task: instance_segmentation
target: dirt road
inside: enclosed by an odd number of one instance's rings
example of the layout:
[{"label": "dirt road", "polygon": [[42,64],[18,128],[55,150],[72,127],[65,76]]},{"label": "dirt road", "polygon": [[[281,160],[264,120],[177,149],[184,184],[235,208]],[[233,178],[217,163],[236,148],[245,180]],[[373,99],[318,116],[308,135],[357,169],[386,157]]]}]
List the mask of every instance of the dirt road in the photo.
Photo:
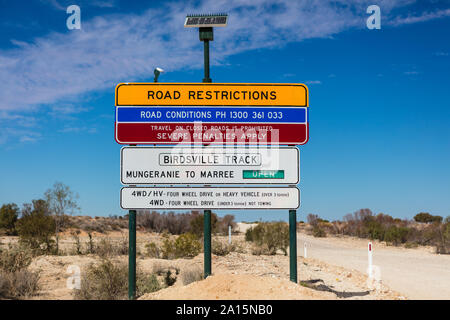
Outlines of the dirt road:
[{"label": "dirt road", "polygon": [[[388,246],[374,242],[373,265],[379,267],[382,282],[391,288],[406,295],[410,299],[450,299],[450,255],[437,255],[429,248],[407,249]],[[362,272],[367,272],[368,262],[367,245],[368,241],[364,240],[343,238],[315,238],[299,232],[297,236],[298,244],[298,256],[304,256],[304,242],[307,241],[307,257],[323,261],[327,263]],[[301,273],[301,265],[298,272]]]}]

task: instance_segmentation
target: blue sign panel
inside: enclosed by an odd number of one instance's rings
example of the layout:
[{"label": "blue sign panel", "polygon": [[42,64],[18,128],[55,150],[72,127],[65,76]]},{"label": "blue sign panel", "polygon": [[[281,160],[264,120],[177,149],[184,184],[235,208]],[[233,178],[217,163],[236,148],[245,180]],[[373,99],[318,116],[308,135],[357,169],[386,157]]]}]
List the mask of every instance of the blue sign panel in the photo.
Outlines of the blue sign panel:
[{"label": "blue sign panel", "polygon": [[117,107],[116,122],[169,122],[176,123],[180,122],[184,123],[188,122],[223,123],[294,123],[298,124],[307,122],[307,107],[288,107],[284,108],[276,107],[180,107],[167,107],[158,106],[154,107]]}]

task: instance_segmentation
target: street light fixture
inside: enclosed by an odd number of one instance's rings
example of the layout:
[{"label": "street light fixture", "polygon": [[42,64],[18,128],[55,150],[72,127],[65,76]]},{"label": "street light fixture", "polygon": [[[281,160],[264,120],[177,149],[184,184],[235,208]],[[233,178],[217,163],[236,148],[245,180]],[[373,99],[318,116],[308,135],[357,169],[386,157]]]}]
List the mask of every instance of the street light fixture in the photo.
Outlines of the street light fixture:
[{"label": "street light fixture", "polygon": [[154,70],[154,81],[155,83],[158,82],[158,78],[161,72],[162,73],[165,71],[161,68],[157,67]]}]

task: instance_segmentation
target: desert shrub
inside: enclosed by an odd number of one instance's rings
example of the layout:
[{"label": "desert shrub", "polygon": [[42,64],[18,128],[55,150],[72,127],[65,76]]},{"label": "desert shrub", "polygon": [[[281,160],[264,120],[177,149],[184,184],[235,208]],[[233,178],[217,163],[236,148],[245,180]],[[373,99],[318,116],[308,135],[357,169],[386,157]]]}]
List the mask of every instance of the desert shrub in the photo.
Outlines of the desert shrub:
[{"label": "desert shrub", "polygon": [[32,251],[28,248],[24,246],[15,246],[8,249],[9,250],[4,250],[0,251],[0,270],[7,273],[13,273],[27,268],[30,264],[33,258]]},{"label": "desert shrub", "polygon": [[400,223],[401,221],[402,220],[397,218],[395,219],[391,216],[387,214],[379,213],[375,218],[375,220],[379,223],[383,225],[386,225],[396,223]]},{"label": "desert shrub", "polygon": [[236,246],[234,243],[230,244],[226,243],[213,239],[212,242],[211,246],[211,250],[212,254],[219,256],[223,256],[227,255],[231,252],[235,251],[236,247]]},{"label": "desert shrub", "polygon": [[318,220],[319,220],[319,216],[316,214],[311,214],[311,213],[307,215],[307,221],[310,225],[314,225],[317,224]]},{"label": "desert shrub", "polygon": [[434,216],[428,213],[427,213],[422,212],[414,216],[414,220],[417,222],[424,223],[430,223],[434,222],[441,223],[443,219],[441,216]]},{"label": "desert shrub", "polygon": [[27,270],[27,268],[30,264],[32,259],[32,252],[28,248],[18,247],[10,247],[9,250],[2,250],[0,253],[0,298],[15,299],[21,299],[30,297],[36,295],[39,289],[38,283],[39,279],[39,273]]},{"label": "desert shrub", "polygon": [[314,237],[326,237],[327,233],[336,234],[340,232],[342,232],[338,227],[337,229],[336,223],[330,223],[328,220],[322,219],[316,214],[308,214],[307,219],[308,222],[312,228],[311,227],[311,232]]},{"label": "desert shrub", "polygon": [[98,265],[90,264],[81,280],[81,284],[80,289],[74,289],[76,299],[85,300],[116,300],[127,299],[128,285],[128,267],[125,263],[115,264],[108,260],[104,260]]},{"label": "desert shrub", "polygon": [[261,255],[273,255],[273,252],[271,252],[266,244],[258,245],[259,244],[254,244],[251,248],[251,254],[254,255],[258,256]]},{"label": "desert shrub", "polygon": [[55,222],[49,211],[47,202],[43,200],[32,200],[32,206],[29,204],[25,204],[23,209],[21,218],[17,221],[16,226],[21,242],[26,244],[33,249],[48,252],[52,250],[54,241],[52,238],[55,233]]},{"label": "desert shrub", "polygon": [[180,257],[194,257],[198,255],[201,251],[201,244],[193,234],[189,233],[185,233],[177,237],[175,241],[175,253],[177,258]]},{"label": "desert shrub", "polygon": [[443,254],[450,254],[450,225],[449,221],[444,224],[440,224],[436,222],[434,223],[434,227],[436,230],[436,238],[435,243],[436,249],[436,253]]},{"label": "desert shrub", "polygon": [[[159,233],[166,232],[174,235],[178,235],[186,233],[194,233],[199,239],[203,234],[203,214],[196,210],[189,212],[178,214],[171,212],[162,214],[155,211],[144,210],[144,211],[137,211],[137,226],[141,228]],[[211,217],[212,233],[216,233],[227,234],[229,224],[232,228],[233,232],[236,227],[233,215],[226,215],[220,219],[216,214],[212,213]]]},{"label": "desert shrub", "polygon": [[364,238],[368,238],[368,231],[366,225],[368,222],[373,221],[374,217],[372,211],[366,208],[367,209],[361,209],[357,211],[352,214],[348,214],[343,218],[347,225],[343,229],[343,233],[347,235],[355,236]]},{"label": "desert shrub", "polygon": [[163,273],[166,269],[166,267],[161,263],[157,261],[158,262],[153,263],[152,268],[152,272],[158,275],[164,274]]},{"label": "desert shrub", "polygon": [[[92,264],[88,266],[81,280],[81,284],[80,289],[74,289],[74,295],[75,299],[86,300],[122,300],[128,298],[128,265],[125,263],[114,263],[107,259],[102,259],[101,263],[97,264]],[[136,295],[139,296],[147,293],[156,291],[162,288],[154,274],[149,275],[142,272],[138,269],[136,275]]]},{"label": "desert shrub", "polygon": [[259,223],[255,226],[247,229],[245,233],[245,241],[252,242],[262,242],[264,232],[264,228],[262,224]]},{"label": "desert shrub", "polygon": [[128,240],[125,238],[119,241],[112,241],[111,239],[107,238],[103,238],[95,245],[94,252],[96,254],[102,258],[110,257],[120,255],[127,255],[128,253]]},{"label": "desert shrub", "polygon": [[186,233],[179,236],[174,240],[170,238],[167,234],[163,236],[163,241],[161,251],[161,257],[164,259],[171,259],[178,258],[187,257],[191,258],[197,256],[201,251],[201,243],[194,234]]},{"label": "desert shrub", "polygon": [[162,276],[166,274],[168,270],[169,270],[177,275],[180,273],[180,269],[177,267],[173,265],[171,265],[163,264],[159,262],[155,262],[152,267],[152,272],[157,275],[160,276]]},{"label": "desert shrub", "polygon": [[39,279],[39,273],[29,271],[24,269],[9,273],[0,272],[0,298],[17,299],[23,299],[31,297],[37,294],[39,287],[38,283]]},{"label": "desert shrub", "polygon": [[179,273],[178,269],[175,273],[170,270],[167,270],[164,276],[164,282],[167,287],[174,285],[177,279],[177,277]]},{"label": "desert shrub", "polygon": [[218,217],[216,232],[220,234],[227,235],[228,233],[229,226],[231,226],[231,231],[234,232],[237,226],[236,222],[234,220],[234,215],[233,215],[228,214],[223,217]]},{"label": "desert shrub", "polygon": [[192,267],[182,272],[181,276],[183,284],[186,285],[187,285],[194,282],[202,280],[204,277],[204,275],[202,269],[197,267],[197,268]]},{"label": "desert shrub", "polygon": [[287,256],[287,249],[289,245],[289,229],[287,224],[282,222],[276,222],[278,223],[268,224],[266,227],[265,237],[264,243],[266,243],[270,250],[276,252],[277,249],[280,249]]},{"label": "desert shrub", "polygon": [[8,297],[9,289],[9,284],[7,279],[4,275],[3,272],[0,271],[0,299],[3,299]]},{"label": "desert shrub", "polygon": [[407,237],[409,232],[409,228],[403,227],[392,226],[387,229],[385,234],[384,241],[397,245],[401,243],[405,243],[407,241]]},{"label": "desert shrub", "polygon": [[4,204],[0,209],[0,229],[4,229],[5,230],[7,235],[15,235],[17,234],[15,226],[15,224],[18,218],[19,209],[16,204],[12,203],[10,204]]},{"label": "desert shrub", "polygon": [[450,241],[450,222],[447,222],[444,227],[444,236],[447,241]]},{"label": "desert shrub", "polygon": [[163,287],[160,283],[155,274],[148,275],[142,274],[141,276],[137,277],[136,282],[136,294],[137,296],[141,296],[147,293],[149,293],[157,291],[163,288]]},{"label": "desert shrub", "polygon": [[[398,219],[386,214],[380,213],[375,217],[369,209],[362,209],[352,214],[349,214],[344,217],[344,222],[339,222],[339,227],[338,233],[365,238],[377,239],[394,245],[405,244],[405,246],[411,248],[420,245],[427,245],[436,246],[436,253],[450,253],[450,228],[446,237],[447,226],[450,221],[450,216],[444,220],[441,216],[434,216],[426,212],[422,212],[414,216],[414,221]],[[414,222],[423,223],[427,225],[419,225]],[[337,227],[338,223],[336,221],[335,226]]]},{"label": "desert shrub", "polygon": [[114,255],[113,250],[113,244],[111,240],[107,238],[102,238],[95,246],[94,252],[100,257],[103,258],[109,257]]},{"label": "desert shrub", "polygon": [[174,240],[170,238],[171,237],[167,234],[165,233],[161,236],[163,237],[161,249],[161,258],[166,259],[172,259],[176,258],[176,256]]},{"label": "desert shrub", "polygon": [[314,226],[312,230],[312,233],[314,237],[326,237],[326,232],[323,227],[319,224],[318,224]]},{"label": "desert shrub", "polygon": [[154,212],[147,211],[138,211],[137,218],[137,225],[147,230],[152,231],[159,233],[166,231],[171,234],[179,234],[186,233],[191,231],[191,220],[196,217],[199,213],[198,211],[194,211],[187,213],[176,214],[172,212],[161,214],[158,212],[152,211]]},{"label": "desert shrub", "polygon": [[180,269],[178,267],[171,265],[162,264],[158,262],[153,264],[152,268],[152,272],[156,275],[161,276],[164,283],[166,287],[171,286],[176,282],[177,278],[177,277],[180,273]]},{"label": "desert shrub", "polygon": [[378,221],[373,219],[374,220],[367,221],[365,224],[366,232],[369,238],[372,239],[384,240],[386,230],[382,223]]},{"label": "desert shrub", "polygon": [[93,232],[104,233],[112,231],[120,231],[123,229],[127,229],[128,227],[127,221],[121,217],[114,216],[106,217],[97,217],[93,218],[88,216],[75,216],[63,215],[68,221],[63,226],[68,227],[85,231],[89,233]]},{"label": "desert shrub", "polygon": [[257,246],[261,246],[265,245],[271,255],[275,254],[278,249],[282,250],[285,255],[287,255],[287,248],[289,244],[289,229],[287,224],[283,222],[278,222],[274,223],[260,223],[256,226],[251,228],[246,231],[245,239],[248,241],[254,242]]},{"label": "desert shrub", "polygon": [[[199,238],[203,237],[204,226],[204,214],[200,214],[191,220],[190,225],[191,227],[190,232],[197,236]],[[218,218],[216,214],[215,213],[211,213],[211,232],[213,233],[217,233]]]},{"label": "desert shrub", "polygon": [[414,242],[406,242],[405,244],[405,248],[416,248],[418,247],[418,243]]},{"label": "desert shrub", "polygon": [[146,255],[149,257],[154,258],[160,258],[161,255],[159,247],[154,243],[147,243],[145,246],[146,251]]},{"label": "desert shrub", "polygon": [[73,251],[75,255],[81,255],[82,253],[81,243],[79,235],[80,233],[80,231],[78,230],[71,232],[74,243],[74,249]]},{"label": "desert shrub", "polygon": [[92,235],[89,231],[88,235],[89,239],[87,245],[87,253],[92,254],[94,254],[95,250],[95,246]]}]

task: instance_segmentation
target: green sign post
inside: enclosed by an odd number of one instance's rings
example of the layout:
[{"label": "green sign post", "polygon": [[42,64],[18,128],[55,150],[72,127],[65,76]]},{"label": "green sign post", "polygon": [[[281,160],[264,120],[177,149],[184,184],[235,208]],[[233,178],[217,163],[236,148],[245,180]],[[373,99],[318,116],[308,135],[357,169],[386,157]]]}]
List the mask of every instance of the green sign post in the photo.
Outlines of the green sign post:
[{"label": "green sign post", "polygon": [[[210,83],[213,81],[210,77],[210,67],[209,42],[213,40],[213,27],[221,27],[226,26],[228,16],[225,14],[219,14],[215,15],[187,15],[185,23],[185,27],[199,27],[199,40],[204,42],[204,74],[203,83]],[[205,278],[211,275],[211,210],[206,209],[204,212],[204,276]]]},{"label": "green sign post", "polygon": [[297,283],[297,244],[296,221],[296,210],[289,210],[289,237],[290,243],[289,247],[290,267],[290,280],[293,282]]},{"label": "green sign post", "polygon": [[204,210],[204,278],[208,277],[212,272],[211,251],[211,210]]},{"label": "green sign post", "polygon": [[129,262],[128,295],[130,300],[134,300],[136,297],[136,210],[129,210]]}]

